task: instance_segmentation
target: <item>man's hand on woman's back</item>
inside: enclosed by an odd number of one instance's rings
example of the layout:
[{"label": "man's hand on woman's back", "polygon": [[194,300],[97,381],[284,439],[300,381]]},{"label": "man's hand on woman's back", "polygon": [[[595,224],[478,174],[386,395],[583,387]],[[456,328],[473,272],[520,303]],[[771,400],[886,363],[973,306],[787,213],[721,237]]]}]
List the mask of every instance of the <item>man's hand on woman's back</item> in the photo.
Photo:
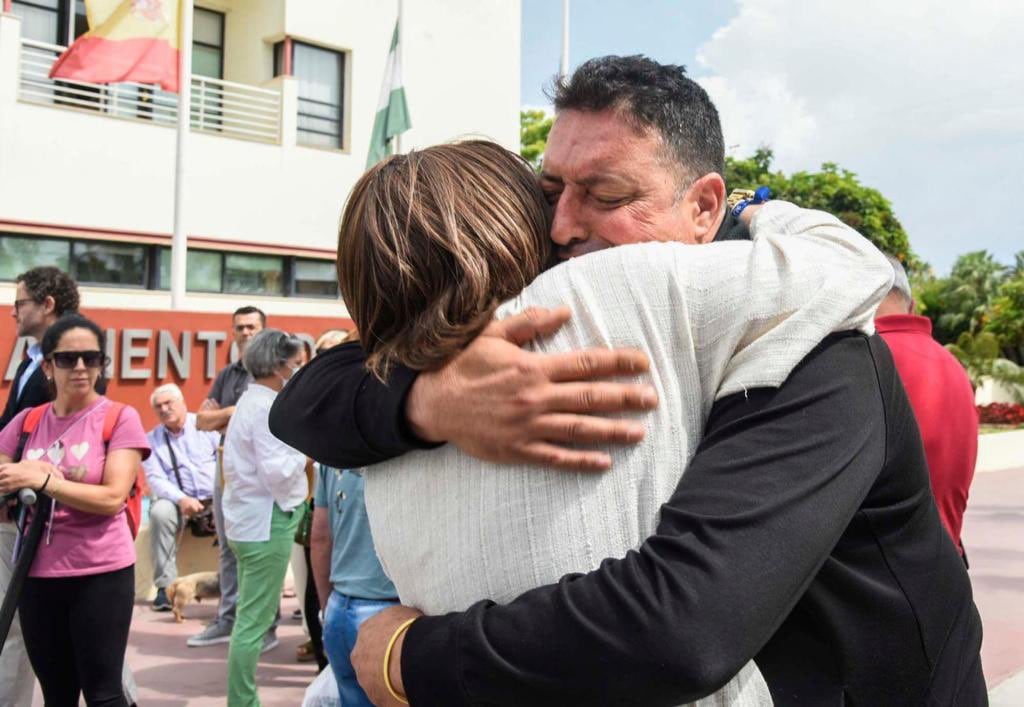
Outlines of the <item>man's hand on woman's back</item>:
[{"label": "man's hand on woman's back", "polygon": [[449,441],[476,458],[502,463],[526,463],[572,470],[597,471],[609,468],[611,461],[608,453],[577,449],[574,445],[631,444],[641,441],[645,429],[641,422],[600,417],[599,413],[653,409],[659,401],[651,385],[616,383],[601,379],[633,375],[648,371],[648,358],[641,351],[595,349],[553,354],[536,353],[520,348],[524,343],[557,331],[571,316],[568,307],[549,309],[531,309],[493,324],[460,354],[439,371],[419,374],[406,402],[406,416],[414,433],[425,441]]}]

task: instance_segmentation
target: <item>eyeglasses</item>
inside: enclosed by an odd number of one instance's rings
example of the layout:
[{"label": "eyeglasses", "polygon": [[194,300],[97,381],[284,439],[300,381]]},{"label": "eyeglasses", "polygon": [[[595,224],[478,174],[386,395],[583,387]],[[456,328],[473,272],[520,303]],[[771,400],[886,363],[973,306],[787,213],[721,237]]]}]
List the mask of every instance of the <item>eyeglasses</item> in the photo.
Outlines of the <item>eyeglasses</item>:
[{"label": "eyeglasses", "polygon": [[19,311],[22,306],[28,303],[35,303],[35,299],[27,298],[25,299],[17,299],[13,302],[13,306],[15,311]]},{"label": "eyeglasses", "polygon": [[61,351],[55,352],[51,355],[51,359],[56,367],[62,369],[74,369],[80,358],[87,368],[99,368],[105,365],[107,361],[106,356],[100,351],[94,350],[92,351]]}]

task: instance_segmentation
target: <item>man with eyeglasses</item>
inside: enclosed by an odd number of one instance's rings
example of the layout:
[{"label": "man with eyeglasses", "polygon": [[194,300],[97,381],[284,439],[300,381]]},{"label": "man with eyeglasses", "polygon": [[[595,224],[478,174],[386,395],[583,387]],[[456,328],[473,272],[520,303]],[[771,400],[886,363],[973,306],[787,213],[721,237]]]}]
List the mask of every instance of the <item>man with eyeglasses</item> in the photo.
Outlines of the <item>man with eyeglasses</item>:
[{"label": "man with eyeglasses", "polygon": [[15,321],[18,337],[31,337],[35,340],[28,349],[27,356],[20,364],[11,385],[7,402],[0,420],[0,430],[21,410],[49,402],[51,395],[41,368],[42,354],[39,343],[46,329],[65,313],[78,311],[80,301],[77,286],[73,279],[58,268],[46,266],[32,269],[19,275],[16,279],[16,292],[11,314]]},{"label": "man with eyeglasses", "polygon": [[[0,419],[0,430],[22,410],[44,404],[52,398],[41,365],[43,357],[40,342],[46,329],[65,313],[77,311],[80,301],[76,284],[72,278],[56,267],[37,267],[18,275],[16,279],[16,291],[11,314],[16,324],[18,336],[34,338],[26,357],[19,365],[9,391],[7,402]],[[34,675],[25,650],[19,620],[14,620],[0,659],[0,705],[19,705],[31,703],[34,681]],[[13,523],[0,523],[0,599],[6,592],[14,568],[10,563],[16,534]]]},{"label": "man with eyeglasses", "polygon": [[[222,369],[216,377],[208,395],[196,415],[196,428],[201,431],[217,431],[222,433],[221,444],[238,400],[253,379],[241,363],[247,345],[266,325],[266,314],[255,306],[245,306],[236,310],[232,317],[232,332],[238,355],[237,359]],[[219,574],[221,597],[216,618],[203,631],[187,640],[188,647],[199,647],[229,642],[235,618],[238,588],[236,559],[225,537],[222,505],[223,477],[221,465],[218,464],[213,491],[215,522],[217,531],[219,552]],[[263,651],[270,650],[278,645],[275,623],[264,639]]]}]

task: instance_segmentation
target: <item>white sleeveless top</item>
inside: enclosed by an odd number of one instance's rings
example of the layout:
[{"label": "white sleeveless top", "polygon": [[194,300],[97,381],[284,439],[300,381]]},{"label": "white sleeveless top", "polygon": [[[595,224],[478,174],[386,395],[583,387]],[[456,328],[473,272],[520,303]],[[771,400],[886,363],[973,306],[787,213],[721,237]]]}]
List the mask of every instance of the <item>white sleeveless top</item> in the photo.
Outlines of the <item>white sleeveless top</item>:
[{"label": "white sleeveless top", "polygon": [[[403,603],[432,615],[463,610],[482,598],[505,604],[529,589],[555,582],[567,573],[593,571],[605,558],[618,558],[639,547],[655,530],[660,506],[669,499],[702,437],[705,423],[714,399],[751,387],[779,386],[799,361],[830,332],[857,329],[872,333],[874,310],[891,285],[893,271],[883,256],[863,238],[830,215],[772,201],[755,215],[751,230],[754,240],[694,246],[663,242],[621,246],[573,259],[541,275],[518,297],[500,307],[500,317],[534,306],[570,305],[573,319],[554,335],[535,344],[537,351],[560,352],[589,347],[635,347],[648,353],[651,372],[634,380],[652,383],[661,397],[657,411],[631,414],[646,423],[645,440],[634,446],[609,446],[613,469],[604,473],[577,473],[481,462],[449,444],[436,450],[414,452],[369,468],[365,476],[365,499],[377,552]],[[720,691],[700,701],[699,705],[771,705],[769,689],[752,661]]]}]

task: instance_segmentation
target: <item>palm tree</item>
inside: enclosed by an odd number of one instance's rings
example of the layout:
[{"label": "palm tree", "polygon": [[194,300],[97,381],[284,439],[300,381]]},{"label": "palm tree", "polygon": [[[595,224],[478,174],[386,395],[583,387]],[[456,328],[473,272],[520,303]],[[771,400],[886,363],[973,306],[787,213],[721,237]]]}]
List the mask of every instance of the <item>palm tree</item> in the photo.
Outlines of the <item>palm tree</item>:
[{"label": "palm tree", "polygon": [[986,313],[1000,286],[1006,277],[1008,268],[995,260],[991,254],[983,250],[965,254],[959,257],[955,263],[948,281],[945,297],[948,309],[938,318],[937,325],[955,337],[965,332],[972,334],[978,333],[984,325]]},{"label": "palm tree", "polygon": [[1018,401],[1024,403],[1024,368],[1011,361],[1000,356],[1001,351],[997,337],[990,332],[983,332],[976,335],[969,332],[963,332],[955,344],[947,344],[946,348],[957,358],[964,367],[975,391],[982,384],[985,378],[990,378],[1007,386]]}]

